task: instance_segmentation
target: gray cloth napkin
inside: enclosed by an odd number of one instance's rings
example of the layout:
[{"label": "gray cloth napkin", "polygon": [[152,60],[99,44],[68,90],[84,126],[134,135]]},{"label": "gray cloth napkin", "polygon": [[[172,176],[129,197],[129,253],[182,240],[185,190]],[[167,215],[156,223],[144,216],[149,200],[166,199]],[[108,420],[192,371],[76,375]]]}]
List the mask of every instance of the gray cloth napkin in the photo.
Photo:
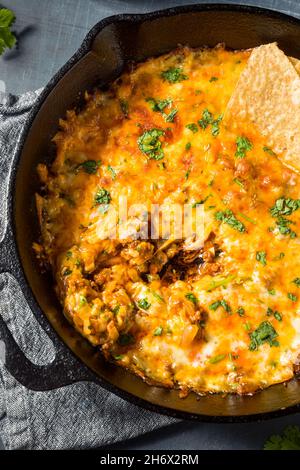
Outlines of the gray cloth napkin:
[{"label": "gray cloth napkin", "polygon": [[[48,449],[93,448],[122,440],[131,438],[174,422],[170,418],[146,411],[127,402],[106,391],[96,384],[83,382],[47,392],[35,392],[27,389],[16,381],[5,368],[5,346],[0,336],[0,433],[6,449]],[[0,315],[4,318],[16,341],[29,360],[38,365],[43,365],[53,361],[55,354],[55,350],[50,340],[40,327],[28,306],[16,281],[10,274],[5,273],[0,276]],[[14,157],[19,137],[27,116],[39,92],[29,92],[18,98],[11,95],[5,95],[0,92],[0,242],[3,238],[6,226],[7,181],[11,163]]]}]

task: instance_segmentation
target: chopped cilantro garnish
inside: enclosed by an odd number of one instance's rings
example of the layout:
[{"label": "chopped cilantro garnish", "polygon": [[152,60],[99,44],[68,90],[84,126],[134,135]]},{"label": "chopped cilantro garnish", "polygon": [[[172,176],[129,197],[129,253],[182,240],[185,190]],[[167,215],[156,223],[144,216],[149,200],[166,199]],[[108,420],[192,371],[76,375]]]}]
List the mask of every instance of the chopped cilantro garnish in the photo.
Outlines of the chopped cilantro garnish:
[{"label": "chopped cilantro garnish", "polygon": [[262,264],[264,266],[266,266],[267,262],[266,257],[267,256],[265,251],[257,251],[256,254],[256,260]]},{"label": "chopped cilantro garnish", "polygon": [[147,98],[146,100],[149,104],[152,110],[156,112],[163,112],[166,107],[172,104],[172,100],[170,99],[157,100],[153,98]]},{"label": "chopped cilantro garnish", "polygon": [[165,114],[165,113],[163,114],[164,116],[165,121],[168,122],[173,122],[176,115],[178,111],[178,110],[174,108],[175,109],[171,110],[169,114]]},{"label": "chopped cilantro garnish", "polygon": [[194,133],[198,132],[198,126],[194,123],[189,123],[191,124],[187,124],[185,127]]},{"label": "chopped cilantro garnish", "polygon": [[187,293],[185,296],[187,299],[196,305],[198,303],[198,299],[196,297],[193,293]]},{"label": "chopped cilantro garnish", "polygon": [[276,339],[278,336],[277,332],[269,321],[265,321],[260,324],[258,328],[252,332],[249,336],[251,341],[249,347],[250,350],[253,351],[258,349],[261,344],[267,343],[271,346],[279,347],[279,343]]},{"label": "chopped cilantro garnish", "polygon": [[109,164],[107,167],[107,169],[111,174],[112,179],[114,180],[116,178],[117,174],[113,167],[112,168]]},{"label": "chopped cilantro garnish", "polygon": [[227,302],[223,299],[221,300],[216,301],[209,305],[209,309],[216,311],[219,307],[222,307],[227,313],[231,313],[231,308]]},{"label": "chopped cilantro garnish", "polygon": [[270,210],[272,217],[277,217],[276,223],[279,233],[283,235],[288,235],[292,238],[295,238],[297,235],[289,226],[295,223],[285,217],[292,214],[292,213],[300,208],[300,199],[294,199],[282,197],[275,201],[274,206]]},{"label": "chopped cilantro garnish", "polygon": [[279,321],[282,321],[282,316],[280,312],[276,311],[274,311],[274,318]]},{"label": "chopped cilantro garnish", "polygon": [[203,111],[202,118],[199,120],[198,121],[199,126],[203,129],[206,129],[210,123],[211,125],[214,121],[212,113],[206,108]]},{"label": "chopped cilantro garnish", "polygon": [[189,141],[185,146],[185,148],[187,151],[191,149],[191,144]]},{"label": "chopped cilantro garnish", "polygon": [[164,136],[164,131],[159,129],[154,129],[144,132],[138,139],[138,143],[139,149],[151,159],[160,160],[164,157],[161,140],[160,142],[159,137]]},{"label": "chopped cilantro garnish", "polygon": [[114,355],[113,358],[118,361],[118,360],[122,360],[124,356],[125,355]]},{"label": "chopped cilantro garnish", "polygon": [[219,133],[220,132],[220,128],[219,125],[223,117],[221,114],[219,117],[212,122],[211,131],[212,136],[216,137]]},{"label": "chopped cilantro garnish", "polygon": [[139,308],[144,309],[142,310],[147,310],[149,309],[151,305],[148,301],[147,298],[144,298],[140,300],[137,303]]},{"label": "chopped cilantro garnish", "polygon": [[166,70],[161,73],[161,76],[164,80],[169,82],[170,83],[177,83],[188,79],[188,77],[183,73],[182,68],[178,67],[172,67]]},{"label": "chopped cilantro garnish", "polygon": [[243,307],[239,307],[237,310],[238,315],[241,317],[243,317],[245,314],[245,309]]},{"label": "chopped cilantro garnish", "polygon": [[217,308],[221,307],[220,306],[220,301],[218,301],[220,300],[216,301],[209,305],[209,309],[214,310],[214,311],[218,309]]},{"label": "chopped cilantro garnish", "polygon": [[288,299],[289,299],[294,302],[297,302],[298,298],[295,294],[289,292],[287,295]]},{"label": "chopped cilantro garnish", "polygon": [[120,309],[120,305],[116,305],[113,309],[112,307],[112,311],[114,315],[117,315]]},{"label": "chopped cilantro garnish", "polygon": [[164,298],[159,294],[157,292],[153,291],[152,290],[152,295],[158,300],[161,302],[165,302]]},{"label": "chopped cilantro garnish", "polygon": [[199,205],[201,205],[205,203],[212,195],[213,194],[209,194],[209,195],[202,199],[193,203],[192,208],[196,208]]},{"label": "chopped cilantro garnish", "polygon": [[109,191],[104,188],[100,188],[97,192],[94,199],[96,205],[97,204],[109,204],[111,200],[111,197]]},{"label": "chopped cilantro garnish", "polygon": [[300,278],[298,277],[296,278],[292,281],[295,285],[296,284],[297,287],[300,287]]},{"label": "chopped cilantro garnish", "polygon": [[88,174],[96,174],[99,167],[101,163],[100,161],[91,160],[87,160],[87,161],[80,163],[77,167],[78,169],[81,168]]},{"label": "chopped cilantro garnish", "polygon": [[167,106],[172,105],[172,100],[170,99],[157,100],[153,98],[148,98],[146,101],[148,102],[152,110],[156,112],[160,112],[164,118],[166,122],[173,122],[176,114],[177,114],[178,110],[176,109],[171,110],[169,114],[166,114],[164,111]]},{"label": "chopped cilantro garnish", "polygon": [[153,335],[156,336],[161,336],[163,332],[163,327],[161,326],[159,326],[154,330]]},{"label": "chopped cilantro garnish", "polygon": [[285,254],[286,253],[280,252],[279,255],[273,258],[274,261],[278,261],[284,258]]},{"label": "chopped cilantro garnish", "polygon": [[215,364],[223,360],[224,358],[225,360],[226,355],[224,354],[220,354],[218,355],[217,355],[209,359],[209,361],[211,364]]},{"label": "chopped cilantro garnish", "polygon": [[296,223],[284,217],[280,216],[277,219],[276,223],[279,233],[283,235],[288,235],[291,237],[289,238],[294,238],[297,236],[295,232],[288,226]]},{"label": "chopped cilantro garnish", "polygon": [[239,216],[243,218],[250,223],[254,224],[255,225],[256,225],[256,221],[246,215],[242,213],[238,213]]},{"label": "chopped cilantro garnish", "polygon": [[227,288],[227,287],[236,277],[237,276],[233,274],[225,277],[219,278],[217,280],[215,279],[212,280],[209,286],[206,290],[209,292],[219,287]]},{"label": "chopped cilantro garnish", "polygon": [[87,304],[87,300],[85,296],[84,295],[80,295],[79,300],[79,307],[81,307]]},{"label": "chopped cilantro garnish", "polygon": [[263,151],[273,156],[276,156],[276,153],[270,148],[266,146],[264,146],[263,149]]},{"label": "chopped cilantro garnish", "polygon": [[233,181],[241,187],[244,188],[244,185],[242,181],[238,178],[234,178]]},{"label": "chopped cilantro garnish", "polygon": [[237,136],[236,142],[237,150],[236,148],[235,156],[239,158],[244,158],[246,154],[246,152],[251,150],[253,146],[252,145],[252,144],[248,138],[244,136],[239,136],[238,138]]},{"label": "chopped cilantro garnish", "polygon": [[242,222],[237,219],[231,210],[228,209],[224,211],[219,211],[215,213],[215,216],[216,220],[220,221],[227,224],[236,230],[240,232],[245,232],[245,226]]},{"label": "chopped cilantro garnish", "polygon": [[209,80],[209,82],[214,82],[218,80],[218,77],[212,76]]},{"label": "chopped cilantro garnish", "polygon": [[67,251],[66,254],[66,258],[69,259],[72,257],[72,251]]},{"label": "chopped cilantro garnish", "polygon": [[295,199],[282,197],[278,199],[277,199],[274,205],[270,210],[272,216],[274,217],[291,215],[293,212],[300,208],[300,199]]},{"label": "chopped cilantro garnish", "polygon": [[282,317],[281,313],[276,310],[275,311],[270,307],[268,307],[267,312],[267,316],[274,316],[275,319],[279,321],[282,321]]},{"label": "chopped cilantro garnish", "polygon": [[191,170],[190,168],[186,171],[185,176],[186,181],[189,177]]},{"label": "chopped cilantro garnish", "polygon": [[274,296],[276,293],[275,289],[269,289],[268,291],[269,295],[270,295]]},{"label": "chopped cilantro garnish", "polygon": [[222,119],[223,115],[218,116],[215,120],[211,112],[206,108],[203,111],[202,117],[198,122],[199,126],[203,129],[206,129],[210,124],[211,126],[211,134],[215,137],[218,135],[220,130],[219,125]]}]

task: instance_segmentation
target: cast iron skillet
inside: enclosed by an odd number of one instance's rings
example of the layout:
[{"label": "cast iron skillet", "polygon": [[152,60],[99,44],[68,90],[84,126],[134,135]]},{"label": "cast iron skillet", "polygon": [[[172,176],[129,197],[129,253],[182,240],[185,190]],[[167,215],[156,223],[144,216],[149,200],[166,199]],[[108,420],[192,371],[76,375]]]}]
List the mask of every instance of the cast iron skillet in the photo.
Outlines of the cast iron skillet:
[{"label": "cast iron skillet", "polygon": [[37,216],[34,207],[34,194],[38,187],[35,165],[42,160],[49,161],[53,155],[51,137],[56,133],[58,120],[67,110],[80,105],[82,92],[95,86],[104,85],[119,75],[128,60],[138,61],[167,52],[180,44],[194,46],[208,45],[213,46],[221,42],[234,49],[247,48],[274,41],[288,54],[300,58],[300,21],[282,14],[262,9],[244,6],[210,4],[188,6],[142,15],[118,15],[103,20],[92,29],[77,52],[47,85],[31,113],[23,132],[10,176],[8,206],[8,226],[1,247],[0,272],[9,272],[16,278],[37,320],[53,342],[57,351],[54,361],[46,366],[33,365],[24,355],[15,342],[4,322],[0,317],[0,333],[6,344],[6,367],[19,382],[34,390],[48,390],[84,380],[94,382],[125,399],[154,411],[171,415],[180,418],[222,422],[256,420],[298,411],[300,407],[300,381],[293,380],[286,384],[275,385],[250,397],[212,395],[199,398],[193,393],[185,399],[180,399],[176,391],[147,385],[134,375],[116,366],[106,363],[100,354],[70,326],[64,318],[53,290],[53,283],[50,276],[40,273],[32,251],[32,242],[38,238]]}]

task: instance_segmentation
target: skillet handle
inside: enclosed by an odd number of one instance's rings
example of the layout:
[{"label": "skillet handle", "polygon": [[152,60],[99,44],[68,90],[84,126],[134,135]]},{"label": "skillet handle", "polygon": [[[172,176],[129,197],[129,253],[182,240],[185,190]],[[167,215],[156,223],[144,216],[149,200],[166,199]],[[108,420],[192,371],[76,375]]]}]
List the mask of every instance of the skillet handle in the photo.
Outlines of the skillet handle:
[{"label": "skillet handle", "polygon": [[0,340],[4,341],[5,349],[1,348],[4,356],[2,359],[5,367],[15,379],[27,388],[37,391],[47,391],[55,389],[81,381],[96,381],[92,373],[86,368],[75,358],[68,352],[66,355],[66,350],[56,350],[56,356],[53,362],[48,365],[44,366],[35,365],[28,360],[15,341],[4,320],[0,316]]},{"label": "skillet handle", "polygon": [[[39,391],[47,391],[81,381],[90,381],[97,382],[96,378],[88,368],[79,362],[66,347],[62,347],[58,338],[55,333],[43,319],[39,319],[40,324],[53,343],[56,352],[56,356],[53,362],[47,365],[43,366],[36,365],[26,358],[16,342],[2,317],[0,315],[0,339],[4,344],[4,350],[0,343],[0,352],[4,353],[4,366],[16,380],[29,389]],[[0,274],[6,272],[10,273],[15,277],[17,281],[21,281],[22,277],[14,240],[10,226],[8,226],[3,240],[0,245]],[[22,289],[22,282],[19,283]],[[3,359],[0,354],[0,361]]]}]

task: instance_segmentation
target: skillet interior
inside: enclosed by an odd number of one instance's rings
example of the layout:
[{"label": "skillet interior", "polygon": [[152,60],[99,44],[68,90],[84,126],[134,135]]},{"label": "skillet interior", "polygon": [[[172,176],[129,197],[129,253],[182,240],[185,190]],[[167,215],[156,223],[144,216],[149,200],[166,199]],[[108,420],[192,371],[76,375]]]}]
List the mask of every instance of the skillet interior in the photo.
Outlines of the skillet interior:
[{"label": "skillet interior", "polygon": [[264,413],[277,412],[281,409],[295,406],[300,403],[300,384],[295,380],[285,385],[276,385],[251,397],[213,395],[199,398],[192,394],[182,401],[176,392],[148,386],[136,377],[120,368],[107,364],[102,358],[64,319],[54,293],[50,275],[41,275],[31,248],[32,242],[39,237],[34,206],[34,194],[38,187],[35,167],[40,160],[50,161],[54,149],[49,139],[56,133],[59,116],[64,116],[66,110],[81,105],[81,91],[105,84],[118,76],[128,60],[138,61],[167,52],[180,44],[213,46],[224,41],[226,46],[235,49],[252,47],[276,40],[281,48],[289,55],[300,58],[300,22],[286,16],[248,7],[204,5],[179,8],[143,16],[123,15],[106,20],[93,28],[80,51],[51,81],[44,92],[37,111],[33,111],[21,143],[21,147],[14,185],[11,189],[14,195],[13,212],[16,240],[26,279],[40,307],[34,312],[38,317],[44,313],[64,343],[68,345],[75,354],[99,376],[114,386],[132,395],[164,408],[156,408],[160,412],[165,411],[194,418],[209,419],[220,417],[231,419],[244,416],[250,418],[263,417]]}]

